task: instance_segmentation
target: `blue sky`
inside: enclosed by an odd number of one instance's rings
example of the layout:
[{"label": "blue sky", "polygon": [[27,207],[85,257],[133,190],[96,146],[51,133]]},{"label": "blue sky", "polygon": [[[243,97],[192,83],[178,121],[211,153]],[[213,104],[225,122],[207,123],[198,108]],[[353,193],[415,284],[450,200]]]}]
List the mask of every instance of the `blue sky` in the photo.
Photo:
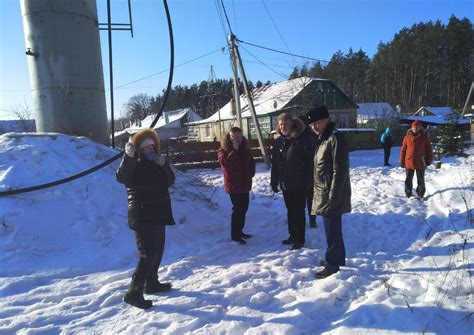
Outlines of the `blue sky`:
[{"label": "blue sky", "polygon": [[[323,60],[329,60],[338,49],[346,53],[351,46],[355,50],[361,48],[371,57],[376,53],[378,42],[389,42],[402,27],[411,27],[414,23],[439,20],[446,24],[451,14],[473,20],[473,0],[414,0],[224,0],[232,29],[238,38],[244,41]],[[123,110],[123,104],[132,96],[139,93],[154,95],[161,92],[167,83],[169,62],[169,44],[167,27],[162,0],[132,0],[134,39],[129,32],[117,31],[113,33],[114,71],[114,87],[123,86],[115,90],[115,115],[120,115]],[[208,79],[212,64],[217,78],[231,78],[231,71],[228,53],[218,49],[226,46],[225,33],[216,8],[216,0],[168,0],[173,24],[175,47],[175,65],[179,65],[195,58],[216,51],[208,56],[175,69],[173,85],[188,85]],[[19,0],[0,0],[0,119],[9,117],[9,112],[13,107],[26,102],[32,107]],[[240,50],[248,78],[253,81],[262,80],[280,81],[286,79],[294,66],[303,64],[304,60],[262,50],[244,44]],[[112,0],[112,22],[126,22],[128,16],[126,0]],[[100,34],[101,39],[105,86],[109,90],[108,56],[107,33],[103,30]],[[99,22],[106,22],[106,0],[97,0],[99,16]],[[123,85],[159,72],[163,73],[128,85]]]}]

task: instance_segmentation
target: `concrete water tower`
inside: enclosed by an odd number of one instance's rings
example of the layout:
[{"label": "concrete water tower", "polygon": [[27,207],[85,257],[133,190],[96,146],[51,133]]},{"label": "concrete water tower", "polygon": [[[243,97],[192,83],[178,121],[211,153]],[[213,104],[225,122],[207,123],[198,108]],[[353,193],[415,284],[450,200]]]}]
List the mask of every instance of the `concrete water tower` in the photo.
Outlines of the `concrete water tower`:
[{"label": "concrete water tower", "polygon": [[104,144],[108,143],[107,118],[102,63],[99,35],[96,0],[20,0],[22,14],[27,57],[36,119],[36,127],[38,132],[57,132],[88,137]]}]

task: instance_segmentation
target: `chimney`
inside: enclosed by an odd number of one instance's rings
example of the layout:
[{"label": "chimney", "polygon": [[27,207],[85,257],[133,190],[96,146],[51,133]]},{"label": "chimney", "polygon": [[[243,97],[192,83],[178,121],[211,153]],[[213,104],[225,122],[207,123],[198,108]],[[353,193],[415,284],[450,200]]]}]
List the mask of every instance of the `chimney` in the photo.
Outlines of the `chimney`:
[{"label": "chimney", "polygon": [[165,124],[168,124],[169,122],[169,113],[165,112],[163,112],[165,120]]}]

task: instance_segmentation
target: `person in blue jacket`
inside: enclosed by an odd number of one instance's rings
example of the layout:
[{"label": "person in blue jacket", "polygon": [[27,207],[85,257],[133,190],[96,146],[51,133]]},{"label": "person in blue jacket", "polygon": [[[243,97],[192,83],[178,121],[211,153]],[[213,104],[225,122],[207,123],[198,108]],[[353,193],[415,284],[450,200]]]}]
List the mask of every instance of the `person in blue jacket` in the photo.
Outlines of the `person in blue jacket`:
[{"label": "person in blue jacket", "polygon": [[391,130],[388,126],[382,134],[380,139],[382,146],[384,150],[384,166],[390,166],[389,161],[391,148],[393,145],[393,139],[391,134]]}]

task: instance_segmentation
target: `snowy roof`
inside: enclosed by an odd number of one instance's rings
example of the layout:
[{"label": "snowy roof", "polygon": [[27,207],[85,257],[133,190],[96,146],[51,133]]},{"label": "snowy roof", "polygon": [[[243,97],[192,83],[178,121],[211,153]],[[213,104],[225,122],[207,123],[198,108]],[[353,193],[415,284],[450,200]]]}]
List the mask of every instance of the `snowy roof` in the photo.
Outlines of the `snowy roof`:
[{"label": "snowy roof", "polygon": [[[169,111],[164,111],[158,120],[158,121],[154,127],[154,129],[165,128],[181,128],[181,123],[176,121],[180,121],[183,117],[187,116],[187,121],[197,121],[203,118],[189,108],[185,108],[177,110]],[[153,114],[146,117],[138,124],[132,124],[132,126],[125,129],[121,131],[115,133],[115,137],[125,133],[135,133],[144,128],[149,128],[156,117],[157,114]]]},{"label": "snowy roof", "polygon": [[357,109],[357,116],[366,119],[375,119],[389,116],[391,117],[396,116],[395,110],[391,106],[388,102],[380,102],[378,103],[357,103],[358,108]]},{"label": "snowy roof", "polygon": [[454,110],[450,107],[434,107],[424,106],[417,110],[414,114],[415,115],[426,116],[426,114],[430,114],[436,116],[440,116],[442,117],[448,115]]},{"label": "snowy roof", "polygon": [[[448,121],[442,116],[436,116],[432,115],[426,116],[421,116],[415,115],[417,116],[409,116],[405,117],[399,121],[411,121],[418,120],[426,123],[439,125],[448,124]],[[470,124],[469,120],[465,118],[460,118],[457,123],[457,124],[461,125],[466,124]]]},{"label": "snowy roof", "polygon": [[[327,79],[302,77],[253,89],[252,93],[255,110],[257,115],[265,115],[283,108],[299,93],[309,84],[314,80],[323,81],[321,80],[327,81]],[[186,123],[189,125],[199,124],[213,122],[220,120],[227,120],[237,118],[232,112],[232,101],[230,101],[218,111],[208,118],[195,122]],[[247,102],[246,94],[242,94],[240,97],[241,113],[242,118],[250,117],[251,115]]]}]

